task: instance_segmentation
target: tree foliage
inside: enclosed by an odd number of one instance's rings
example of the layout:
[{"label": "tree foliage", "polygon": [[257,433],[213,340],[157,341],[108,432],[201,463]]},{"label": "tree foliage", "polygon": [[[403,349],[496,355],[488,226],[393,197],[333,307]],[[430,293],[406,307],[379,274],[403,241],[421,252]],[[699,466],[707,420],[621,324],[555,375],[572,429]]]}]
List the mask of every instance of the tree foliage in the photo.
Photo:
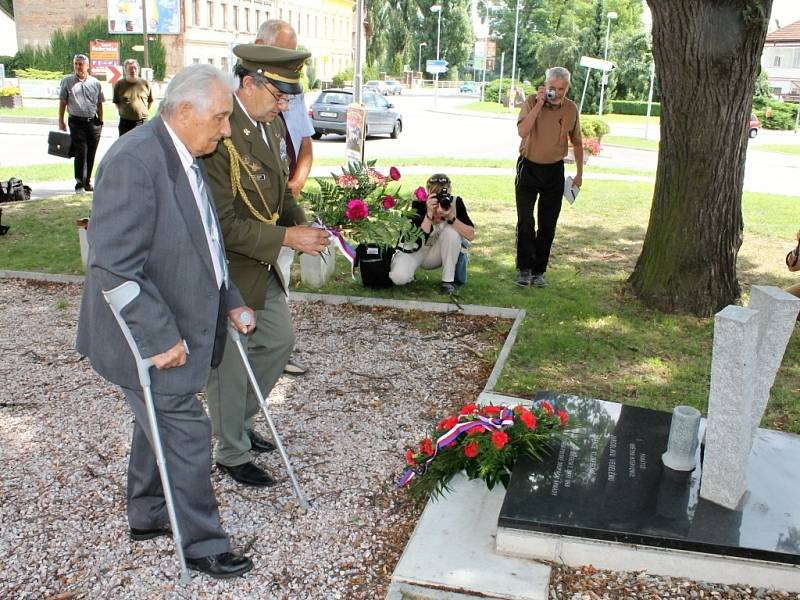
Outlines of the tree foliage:
[{"label": "tree foliage", "polygon": [[[398,73],[398,66],[408,65],[415,69],[419,61],[420,44],[424,42],[422,61],[436,58],[438,15],[429,9],[438,2],[434,0],[395,0],[388,2],[381,0],[366,0],[367,14],[373,33],[368,39],[366,63],[370,65],[376,65],[382,70]],[[438,3],[442,5],[439,57],[447,60],[450,66],[449,71],[461,69],[470,57],[472,51],[474,36],[469,14],[469,0],[450,0]]]}]

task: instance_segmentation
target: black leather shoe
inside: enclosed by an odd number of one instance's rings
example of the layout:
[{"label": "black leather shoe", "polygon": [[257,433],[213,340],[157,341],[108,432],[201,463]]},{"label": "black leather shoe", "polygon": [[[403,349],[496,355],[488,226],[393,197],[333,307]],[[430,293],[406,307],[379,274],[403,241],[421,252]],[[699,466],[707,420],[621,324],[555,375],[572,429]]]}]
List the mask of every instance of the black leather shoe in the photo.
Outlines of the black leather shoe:
[{"label": "black leather shoe", "polygon": [[168,526],[152,529],[141,529],[130,527],[130,539],[133,541],[142,541],[164,536],[171,536],[173,531]]},{"label": "black leather shoe", "polygon": [[275,447],[272,442],[262,437],[252,429],[248,429],[247,433],[251,443],[251,451],[258,453],[266,453],[274,451]]},{"label": "black leather shoe", "polygon": [[236,481],[242,484],[255,487],[268,487],[274,485],[275,481],[268,473],[251,462],[235,466],[227,466],[216,462],[218,468],[223,472],[227,473]]},{"label": "black leather shoe", "polygon": [[229,552],[225,552],[220,554],[198,558],[186,558],[186,564],[190,569],[204,573],[212,577],[222,579],[240,576],[253,569],[253,563],[249,558]]}]

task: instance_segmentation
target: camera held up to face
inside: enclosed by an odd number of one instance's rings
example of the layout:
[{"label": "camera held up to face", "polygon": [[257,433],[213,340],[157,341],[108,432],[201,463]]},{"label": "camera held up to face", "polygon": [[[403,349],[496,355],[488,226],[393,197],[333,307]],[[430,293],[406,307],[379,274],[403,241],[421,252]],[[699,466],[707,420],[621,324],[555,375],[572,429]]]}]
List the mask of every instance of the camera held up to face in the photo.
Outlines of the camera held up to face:
[{"label": "camera held up to face", "polygon": [[453,199],[449,192],[447,188],[442,188],[436,195],[437,201],[439,206],[442,210],[446,211],[450,209],[452,205]]},{"label": "camera held up to face", "polygon": [[557,99],[557,94],[556,90],[552,88],[548,88],[546,92],[546,100],[550,102],[552,102]]}]

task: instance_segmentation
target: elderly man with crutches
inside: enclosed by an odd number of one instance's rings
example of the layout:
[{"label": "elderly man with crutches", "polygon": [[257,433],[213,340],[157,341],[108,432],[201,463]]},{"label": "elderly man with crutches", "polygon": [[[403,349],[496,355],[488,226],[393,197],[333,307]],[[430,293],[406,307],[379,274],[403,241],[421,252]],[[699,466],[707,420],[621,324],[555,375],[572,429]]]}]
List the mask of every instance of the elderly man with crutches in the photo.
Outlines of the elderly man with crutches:
[{"label": "elderly man with crutches", "polygon": [[187,567],[217,578],[238,577],[253,568],[251,559],[232,552],[228,537],[220,525],[219,511],[210,479],[210,422],[196,395],[205,385],[211,366],[220,363],[228,319],[241,334],[252,331],[256,319],[229,276],[219,226],[203,168],[195,158],[213,152],[220,138],[230,134],[231,94],[236,87],[231,78],[213,66],[196,64],[183,69],[170,81],[158,117],[120,138],[110,149],[99,167],[89,232],[90,253],[77,337],[78,352],[89,357],[96,372],[121,387],[135,417],[128,476],[128,517],[131,538],[135,542],[173,533],[184,580],[188,579]]}]

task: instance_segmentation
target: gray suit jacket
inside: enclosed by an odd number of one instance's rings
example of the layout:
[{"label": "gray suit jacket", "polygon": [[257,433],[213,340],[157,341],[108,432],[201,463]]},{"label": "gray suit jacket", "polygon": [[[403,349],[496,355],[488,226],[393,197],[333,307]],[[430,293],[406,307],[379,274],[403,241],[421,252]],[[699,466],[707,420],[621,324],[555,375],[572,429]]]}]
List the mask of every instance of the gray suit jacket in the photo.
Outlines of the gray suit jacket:
[{"label": "gray suit jacket", "polygon": [[141,294],[124,309],[122,315],[129,327],[143,358],[165,352],[182,339],[186,340],[190,353],[184,367],[150,371],[153,391],[162,394],[185,394],[201,390],[207,382],[215,339],[225,335],[225,329],[217,327],[219,318],[224,322],[227,311],[245,305],[234,283],[220,294],[200,214],[187,177],[162,118],[158,117],[120,138],[105,156],[98,169],[88,236],[90,247],[77,339],[77,350],[90,359],[95,370],[109,381],[130,389],[141,389],[132,354],[101,292],[131,280],[140,284]]}]

